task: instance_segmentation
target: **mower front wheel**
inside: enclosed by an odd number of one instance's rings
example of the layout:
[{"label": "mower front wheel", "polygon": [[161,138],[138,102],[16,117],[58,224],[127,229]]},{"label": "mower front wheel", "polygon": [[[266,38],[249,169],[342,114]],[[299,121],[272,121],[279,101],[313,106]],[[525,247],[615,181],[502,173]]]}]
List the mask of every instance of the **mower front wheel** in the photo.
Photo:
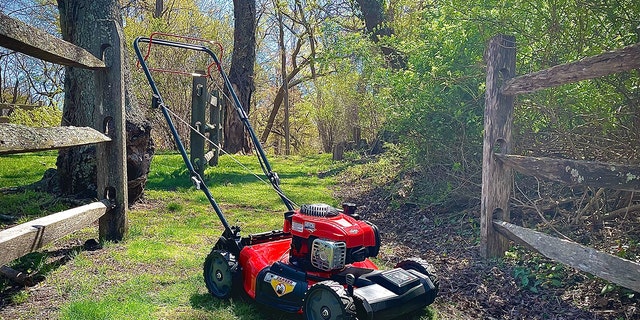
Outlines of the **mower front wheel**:
[{"label": "mower front wheel", "polygon": [[334,281],[326,280],[312,285],[305,295],[303,310],[305,320],[356,320],[356,310],[353,299],[346,292],[343,286]]},{"label": "mower front wheel", "polygon": [[230,253],[224,250],[213,249],[204,261],[203,274],[206,286],[209,292],[214,296],[220,299],[226,299],[230,297],[232,293],[234,284],[233,278],[233,274],[237,268],[237,262],[234,256]]}]

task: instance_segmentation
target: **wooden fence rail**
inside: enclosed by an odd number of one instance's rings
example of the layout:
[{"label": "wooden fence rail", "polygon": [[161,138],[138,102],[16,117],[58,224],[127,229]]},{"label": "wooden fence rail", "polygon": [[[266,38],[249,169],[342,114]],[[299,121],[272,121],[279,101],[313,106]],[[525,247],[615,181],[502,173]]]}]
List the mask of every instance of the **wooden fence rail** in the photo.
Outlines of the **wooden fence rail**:
[{"label": "wooden fence rail", "polygon": [[574,242],[554,237],[526,228],[518,226],[502,221],[494,220],[493,225],[501,234],[513,241],[540,253],[549,258],[597,276],[603,279],[613,282],[630,289],[640,292],[640,264],[606,253],[585,246]]},{"label": "wooden fence rail", "polygon": [[[0,232],[0,266],[37,249],[49,242],[89,225],[99,218],[99,235],[102,240],[122,240],[128,229],[126,216],[128,204],[127,191],[125,133],[124,82],[121,67],[124,60],[124,45],[121,27],[115,21],[101,20],[97,21],[93,33],[100,41],[96,47],[87,49],[81,48],[38,29],[0,13],[0,46],[5,47],[47,61],[68,66],[94,70],[96,85],[96,97],[93,122],[92,127],[67,127],[33,128],[10,124],[0,124],[0,155],[14,153],[63,148],[96,143],[97,182],[99,202],[50,215]],[[6,274],[7,267],[2,267],[2,274]]]},{"label": "wooden fence rail", "polygon": [[513,120],[514,96],[560,85],[640,68],[640,43],[614,51],[557,66],[531,74],[515,77],[515,38],[510,36],[498,35],[490,40],[485,56],[487,67],[484,140],[483,145],[483,163],[481,209],[481,254],[485,257],[501,257],[508,248],[509,240],[517,242],[550,258],[633,290],[640,292],[640,264],[566,240],[559,239],[509,223],[510,215],[509,208],[513,179],[513,170],[529,175],[570,185],[584,185],[630,191],[640,190],[640,167],[635,166],[587,161],[511,155],[511,128]]},{"label": "wooden fence rail", "polygon": [[97,202],[53,214],[27,222],[5,230],[0,231],[0,248],[2,248],[2,255],[0,255],[0,265],[3,265],[28,253],[36,251],[49,243],[73,232],[77,231],[90,225],[106,213],[109,203],[110,202]]},{"label": "wooden fence rail", "polygon": [[600,77],[612,74],[636,69],[640,68],[640,44],[634,44],[618,50],[587,58],[574,62],[555,66],[548,69],[533,73],[509,79],[504,84],[501,89],[501,94],[506,95],[514,95],[534,92],[543,89]]},{"label": "wooden fence rail", "polygon": [[98,69],[106,67],[103,61],[82,48],[60,39],[20,21],[12,18],[0,12],[0,46],[38,58],[46,61],[63,65],[91,69]]},{"label": "wooden fence rail", "polygon": [[5,123],[0,125],[0,155],[7,154],[20,153],[47,150],[96,143],[111,141],[109,137],[92,128],[86,127],[74,127],[70,126],[64,127],[49,127],[37,128],[14,124]]}]

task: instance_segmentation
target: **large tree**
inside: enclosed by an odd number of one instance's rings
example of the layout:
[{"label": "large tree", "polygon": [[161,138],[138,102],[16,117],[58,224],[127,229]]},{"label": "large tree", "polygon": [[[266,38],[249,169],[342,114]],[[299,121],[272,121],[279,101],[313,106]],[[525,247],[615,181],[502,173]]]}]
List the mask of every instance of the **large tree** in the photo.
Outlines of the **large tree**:
[{"label": "large tree", "polygon": [[380,44],[380,49],[384,56],[389,66],[395,69],[402,69],[406,67],[406,59],[402,53],[396,49],[380,43],[383,37],[388,37],[394,34],[393,28],[391,27],[392,17],[385,9],[385,0],[357,0],[357,2],[362,14],[362,18],[365,23],[365,29],[373,42]]},{"label": "large tree", "polygon": [[[255,90],[254,79],[254,66],[256,59],[256,40],[255,36],[256,22],[256,4],[255,0],[234,0],[234,44],[231,65],[229,73],[229,78],[246,113],[249,114],[251,97]],[[224,125],[224,147],[227,152],[232,153],[236,153],[240,151],[250,152],[250,147],[249,141],[246,137],[243,125],[238,116],[233,105],[227,102],[226,113],[226,117]]]},{"label": "large tree", "polygon": [[[126,93],[125,99],[127,142],[127,172],[129,183],[129,202],[132,203],[142,195],[154,149],[150,134],[150,126],[138,105],[135,97],[129,89],[129,75],[127,64],[123,62]],[[84,48],[93,53],[101,49],[94,32],[96,24],[99,20],[114,20],[122,26],[121,11],[117,0],[86,1],[82,0],[58,0],[61,31],[63,39]],[[65,194],[78,195],[85,197],[96,197],[96,168],[94,147],[80,147],[60,151],[57,162],[60,191]],[[65,75],[65,94],[62,126],[93,126],[93,115],[95,111],[95,85],[93,71],[71,67],[67,67]]]}]

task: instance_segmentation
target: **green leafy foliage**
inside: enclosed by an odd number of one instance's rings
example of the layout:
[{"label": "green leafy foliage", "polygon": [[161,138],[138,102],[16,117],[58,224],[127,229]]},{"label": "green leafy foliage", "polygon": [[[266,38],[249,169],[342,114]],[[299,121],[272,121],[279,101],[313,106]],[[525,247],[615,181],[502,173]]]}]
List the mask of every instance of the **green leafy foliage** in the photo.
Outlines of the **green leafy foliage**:
[{"label": "green leafy foliage", "polygon": [[[423,2],[395,1],[389,9],[393,14],[394,35],[382,39],[382,45],[394,48],[403,53],[408,61],[407,68],[394,70],[372,59],[361,58],[354,61],[351,70],[360,74],[376,99],[378,112],[384,113],[385,128],[396,135],[396,139],[409,153],[410,160],[405,162],[405,172],[422,172],[424,179],[431,179],[429,189],[414,188],[415,192],[425,192],[449,196],[480,192],[468,183],[479,185],[483,126],[485,74],[483,56],[487,40],[500,33],[515,35],[517,50],[517,74],[533,72],[638,42],[637,20],[629,18],[640,14],[640,6],[636,1],[579,3],[568,1],[553,2],[497,1],[457,1],[437,2],[427,6]],[[516,101],[515,130],[517,136],[528,137],[534,133],[558,132],[580,136],[586,127],[603,135],[619,135],[620,130],[637,131],[632,114],[637,114],[635,99],[640,96],[638,72],[629,72],[599,79],[571,84],[523,96]],[[357,48],[376,48],[360,44]]]},{"label": "green leafy foliage", "polygon": [[[128,62],[132,80],[131,87],[141,106],[146,106],[148,116],[154,127],[152,134],[156,148],[163,150],[172,150],[174,145],[170,137],[167,125],[159,110],[150,108],[151,102],[151,90],[147,81],[139,66],[132,44],[136,37],[149,37],[154,33],[168,34],[220,43],[223,51],[219,50],[217,45],[197,40],[157,34],[155,38],[210,46],[218,56],[227,72],[230,65],[230,53],[233,46],[231,17],[218,15],[205,11],[206,3],[193,0],[179,0],[166,3],[161,17],[153,17],[155,2],[145,1],[132,3],[124,9],[124,33],[130,58]],[[146,60],[149,67],[177,72],[186,73],[181,75],[167,72],[153,71],[153,76],[167,106],[171,109],[175,116],[189,121],[191,112],[191,98],[192,78],[190,74],[197,71],[205,71],[213,61],[204,53],[156,45],[140,44],[143,55],[149,54]],[[184,137],[189,137],[189,128],[175,119],[177,130]],[[211,84],[210,90],[220,88],[221,82],[218,76]],[[189,148],[189,142],[186,138],[184,144]],[[211,72],[216,72],[216,68],[211,68]]]},{"label": "green leafy foliage", "polygon": [[517,284],[520,288],[534,292],[538,292],[542,288],[557,288],[565,286],[570,282],[574,281],[565,268],[565,266],[559,263],[553,262],[534,253],[530,253],[521,248],[514,247],[505,253],[505,260],[513,262],[517,264],[513,269],[513,277]]},{"label": "green leafy foliage", "polygon": [[31,110],[26,110],[19,108],[14,109],[9,118],[10,123],[20,124],[32,127],[46,127],[59,126],[62,119],[62,112],[57,106],[41,106],[43,107],[38,107]]}]

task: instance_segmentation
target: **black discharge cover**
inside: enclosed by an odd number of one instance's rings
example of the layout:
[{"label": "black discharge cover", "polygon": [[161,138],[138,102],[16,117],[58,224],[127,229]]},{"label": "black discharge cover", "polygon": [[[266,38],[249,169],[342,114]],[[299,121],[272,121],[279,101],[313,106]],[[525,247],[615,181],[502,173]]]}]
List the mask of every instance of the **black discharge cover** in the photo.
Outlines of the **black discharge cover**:
[{"label": "black discharge cover", "polygon": [[357,309],[358,319],[390,319],[399,317],[401,315],[421,309],[433,303],[437,295],[437,291],[432,281],[425,275],[414,270],[407,270],[399,268],[383,271],[375,271],[358,278],[356,282],[356,287],[360,283],[362,286],[355,288],[353,294]]}]

